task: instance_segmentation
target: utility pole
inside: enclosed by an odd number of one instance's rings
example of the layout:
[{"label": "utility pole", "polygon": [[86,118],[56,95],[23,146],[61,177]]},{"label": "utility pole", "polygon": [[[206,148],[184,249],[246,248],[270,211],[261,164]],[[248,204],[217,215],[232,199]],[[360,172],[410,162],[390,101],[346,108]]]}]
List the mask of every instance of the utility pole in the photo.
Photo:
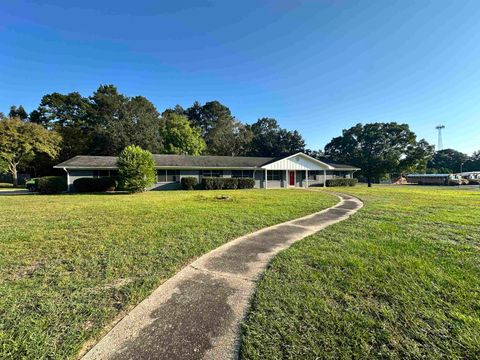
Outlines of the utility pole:
[{"label": "utility pole", "polygon": [[435,128],[438,132],[438,136],[437,151],[443,150],[442,132],[442,131],[445,127],[446,126],[439,124],[441,125],[436,126],[436,128]]}]

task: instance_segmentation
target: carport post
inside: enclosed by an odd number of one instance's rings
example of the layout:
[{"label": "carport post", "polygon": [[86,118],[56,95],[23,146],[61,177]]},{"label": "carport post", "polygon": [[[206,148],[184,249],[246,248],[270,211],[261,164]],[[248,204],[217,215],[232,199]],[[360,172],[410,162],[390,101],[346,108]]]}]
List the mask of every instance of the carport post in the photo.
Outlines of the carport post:
[{"label": "carport post", "polygon": [[306,170],[306,188],[310,187],[309,186],[308,179],[308,170]]},{"label": "carport post", "polygon": [[323,187],[326,187],[326,170],[323,170]]},{"label": "carport post", "polygon": [[66,172],[67,176],[67,191],[69,192],[71,191],[71,187],[70,183],[69,174],[68,170],[65,168],[62,169]]},{"label": "carport post", "polygon": [[265,184],[265,189],[267,189],[267,183],[268,182],[267,178],[268,180],[267,175],[267,171],[269,170],[265,169],[265,175],[264,173],[265,179],[264,178]]}]

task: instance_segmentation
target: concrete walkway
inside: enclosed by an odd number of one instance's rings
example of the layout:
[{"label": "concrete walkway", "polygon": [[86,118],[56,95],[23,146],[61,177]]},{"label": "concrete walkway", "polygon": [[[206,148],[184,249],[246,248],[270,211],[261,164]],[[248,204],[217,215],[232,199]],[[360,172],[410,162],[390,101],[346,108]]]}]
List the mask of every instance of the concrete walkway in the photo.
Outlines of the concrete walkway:
[{"label": "concrete walkway", "polygon": [[124,318],[95,346],[84,356],[83,360],[100,359],[227,359],[235,359],[238,355],[241,323],[247,312],[250,301],[258,280],[273,256],[293,243],[330,225],[346,219],[364,205],[358,199],[338,193],[341,201],[335,206],[323,211],[298,219],[267,228],[234,240],[203,256],[182,270],[159,287]]}]

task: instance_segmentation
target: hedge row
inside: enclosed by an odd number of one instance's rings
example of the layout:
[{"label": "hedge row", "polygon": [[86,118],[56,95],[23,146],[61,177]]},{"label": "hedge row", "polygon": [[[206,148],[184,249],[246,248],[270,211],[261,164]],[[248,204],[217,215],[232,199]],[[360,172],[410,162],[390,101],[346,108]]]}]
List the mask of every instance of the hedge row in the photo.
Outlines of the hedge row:
[{"label": "hedge row", "polygon": [[197,189],[198,183],[197,178],[193,177],[182,177],[181,180],[181,185],[183,190],[194,190],[196,187]]},{"label": "hedge row", "polygon": [[183,177],[181,180],[182,188],[185,190],[192,190],[198,188],[209,190],[234,189],[249,189],[254,188],[255,184],[255,180],[252,178],[230,178],[208,177],[204,177],[199,187],[196,177]]},{"label": "hedge row", "polygon": [[358,179],[354,178],[336,178],[334,179],[327,179],[326,182],[326,186],[329,187],[354,186],[358,183]]},{"label": "hedge row", "polygon": [[76,179],[73,183],[76,192],[82,193],[91,192],[99,192],[114,191],[117,187],[117,182],[114,178],[108,177],[101,177],[99,178],[82,178]]},{"label": "hedge row", "polygon": [[39,193],[44,194],[57,194],[67,190],[68,188],[66,180],[64,177],[56,176],[47,176],[36,179],[36,189]]}]

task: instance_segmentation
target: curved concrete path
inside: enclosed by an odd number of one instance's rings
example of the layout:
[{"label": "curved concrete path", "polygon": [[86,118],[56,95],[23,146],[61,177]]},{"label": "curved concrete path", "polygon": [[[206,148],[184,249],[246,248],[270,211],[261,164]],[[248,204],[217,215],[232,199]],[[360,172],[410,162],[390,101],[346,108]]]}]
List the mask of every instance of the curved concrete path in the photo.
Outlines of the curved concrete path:
[{"label": "curved concrete path", "polygon": [[198,259],[164,283],[136,307],[124,318],[95,346],[83,358],[84,360],[99,359],[233,359],[238,357],[241,323],[247,312],[257,281],[273,256],[293,243],[330,225],[346,219],[363,206],[362,202],[353,197],[337,193],[341,201],[335,206],[320,212],[301,218],[260,230],[254,233],[235,239]]}]

